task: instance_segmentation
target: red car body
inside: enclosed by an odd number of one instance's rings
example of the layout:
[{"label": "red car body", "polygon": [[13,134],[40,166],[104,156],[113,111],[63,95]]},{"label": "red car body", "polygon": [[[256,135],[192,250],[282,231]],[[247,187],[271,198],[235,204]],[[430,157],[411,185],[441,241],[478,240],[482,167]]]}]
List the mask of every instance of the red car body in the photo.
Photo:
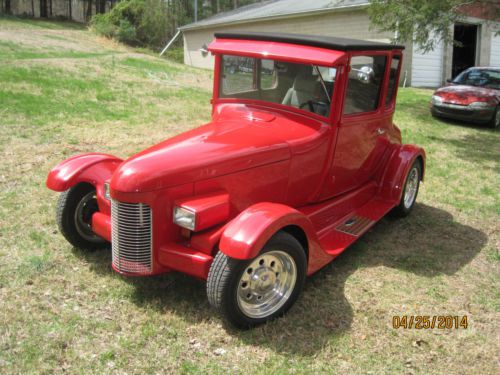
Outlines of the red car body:
[{"label": "red car body", "polygon": [[[179,271],[201,279],[207,279],[213,259],[219,251],[234,259],[244,260],[254,258],[272,236],[280,230],[289,233],[300,242],[307,254],[307,275],[312,274],[330,262],[400,202],[409,168],[418,160],[425,167],[425,153],[420,147],[401,144],[401,132],[393,123],[397,85],[389,90],[390,62],[395,56],[401,61],[402,47],[368,43],[342,50],[307,42],[299,38],[281,41],[280,37],[248,33],[244,35],[218,35],[209,48],[215,57],[212,122],[169,139],[124,160],[106,154],[86,154],[73,157],[56,166],[48,175],[47,187],[60,193],[79,183],[88,183],[96,188],[98,211],[92,214],[91,226],[94,232],[113,244],[112,266],[118,273],[134,276]],[[337,69],[329,116],[325,117],[298,108],[252,99],[221,98],[219,94],[221,78],[221,58],[223,54],[251,57],[265,57],[280,61],[319,64]],[[343,115],[342,104],[346,95],[350,58],[366,54],[385,57],[387,62],[377,106],[373,111],[351,115]],[[127,225],[127,207],[146,204],[150,216],[149,247],[137,249],[142,252],[135,262],[130,246],[122,251],[120,241],[134,240],[133,230],[115,235],[119,230],[114,226]],[[196,223],[192,231],[182,228],[171,220],[175,206],[196,214]],[[113,218],[112,202],[120,209],[123,220]],[[392,77],[398,82],[399,64]],[[352,230],[346,227],[348,220],[355,222]],[[105,183],[109,183],[109,197],[105,188]],[[132,213],[129,220],[139,220]]]},{"label": "red car body", "polygon": [[431,101],[431,113],[436,116],[449,118],[464,121],[480,123],[489,123],[494,127],[500,126],[500,113],[499,109],[500,101],[500,68],[478,67],[470,68],[463,72],[447,85],[435,91]]}]

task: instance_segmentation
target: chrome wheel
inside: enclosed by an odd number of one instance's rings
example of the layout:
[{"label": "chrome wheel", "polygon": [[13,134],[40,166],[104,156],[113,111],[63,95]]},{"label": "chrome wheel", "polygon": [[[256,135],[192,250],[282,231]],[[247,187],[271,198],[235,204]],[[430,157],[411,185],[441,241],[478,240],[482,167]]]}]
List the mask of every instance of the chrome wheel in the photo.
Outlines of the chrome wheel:
[{"label": "chrome wheel", "polygon": [[415,200],[418,189],[419,181],[419,172],[417,167],[413,167],[410,171],[408,175],[405,187],[404,196],[404,205],[408,210],[412,206]]},{"label": "chrome wheel", "polygon": [[244,270],[240,278],[237,290],[237,302],[239,307],[244,314],[251,318],[263,318],[271,315],[282,307],[289,298],[293,291],[297,280],[297,267],[293,258],[287,252],[275,250],[264,253],[253,260]]},{"label": "chrome wheel", "polygon": [[92,222],[92,215],[98,211],[98,207],[97,202],[95,191],[91,191],[84,196],[79,202],[75,210],[74,216],[75,226],[78,233],[81,237],[88,241],[95,242],[101,242],[102,238],[96,235],[92,230],[91,224]]}]

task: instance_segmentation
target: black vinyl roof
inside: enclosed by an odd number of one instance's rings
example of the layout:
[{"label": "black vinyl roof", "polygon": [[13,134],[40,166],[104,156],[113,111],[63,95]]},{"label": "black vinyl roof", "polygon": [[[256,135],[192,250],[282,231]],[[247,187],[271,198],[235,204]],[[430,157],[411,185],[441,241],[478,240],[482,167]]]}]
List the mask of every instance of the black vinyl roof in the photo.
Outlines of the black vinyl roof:
[{"label": "black vinyl roof", "polygon": [[215,38],[230,39],[242,39],[249,40],[270,41],[295,44],[311,46],[344,51],[375,50],[383,50],[404,49],[405,47],[401,45],[396,45],[384,43],[345,38],[322,36],[309,35],[285,33],[269,33],[257,32],[238,31],[234,32],[219,32],[215,33]]}]

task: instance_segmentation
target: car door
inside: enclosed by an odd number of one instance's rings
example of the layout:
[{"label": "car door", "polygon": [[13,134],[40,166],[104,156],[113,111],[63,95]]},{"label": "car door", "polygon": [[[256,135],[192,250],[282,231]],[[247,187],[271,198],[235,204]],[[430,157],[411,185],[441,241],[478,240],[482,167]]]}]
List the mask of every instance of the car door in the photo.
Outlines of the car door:
[{"label": "car door", "polygon": [[347,77],[342,113],[338,128],[336,145],[333,159],[329,174],[329,191],[323,191],[322,198],[325,199],[357,188],[367,183],[375,174],[388,144],[387,128],[392,120],[392,116],[384,116],[382,102],[385,85],[389,52],[374,52],[370,53],[358,53],[351,55],[348,68],[346,73]]}]

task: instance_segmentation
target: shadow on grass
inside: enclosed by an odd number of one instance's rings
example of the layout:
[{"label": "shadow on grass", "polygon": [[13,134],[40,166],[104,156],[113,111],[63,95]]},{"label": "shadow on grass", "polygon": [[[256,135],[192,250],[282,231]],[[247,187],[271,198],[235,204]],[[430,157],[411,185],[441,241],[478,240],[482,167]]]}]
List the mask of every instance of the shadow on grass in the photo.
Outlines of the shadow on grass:
[{"label": "shadow on grass", "polygon": [[500,152],[500,137],[494,136],[493,137],[492,130],[488,131],[478,131],[478,134],[469,134],[464,136],[459,139],[431,136],[428,137],[429,140],[445,145],[447,144],[452,146],[455,156],[461,159],[474,162],[475,164],[483,166],[485,162],[489,163],[493,162],[495,166],[493,168],[495,172],[500,172],[500,166],[498,163]]},{"label": "shadow on grass", "polygon": [[[353,318],[353,310],[344,293],[345,283],[353,273],[362,268],[384,266],[431,278],[440,275],[453,275],[472,260],[486,244],[487,236],[481,231],[454,221],[452,215],[446,211],[418,203],[408,218],[396,220],[385,218],[333,262],[308,279],[299,301],[284,318],[249,331],[238,331],[225,326],[229,334],[248,344],[265,346],[277,352],[309,356],[317,352],[329,341],[339,338],[350,329]],[[218,320],[216,313],[210,309],[206,298],[205,283],[180,274],[168,274],[146,278],[125,278],[124,280],[134,285],[133,302],[142,308],[175,313],[187,320],[191,324]],[[95,272],[109,274],[109,253],[97,255],[78,253],[90,261],[96,261]],[[370,285],[359,285],[369,293]]]}]

